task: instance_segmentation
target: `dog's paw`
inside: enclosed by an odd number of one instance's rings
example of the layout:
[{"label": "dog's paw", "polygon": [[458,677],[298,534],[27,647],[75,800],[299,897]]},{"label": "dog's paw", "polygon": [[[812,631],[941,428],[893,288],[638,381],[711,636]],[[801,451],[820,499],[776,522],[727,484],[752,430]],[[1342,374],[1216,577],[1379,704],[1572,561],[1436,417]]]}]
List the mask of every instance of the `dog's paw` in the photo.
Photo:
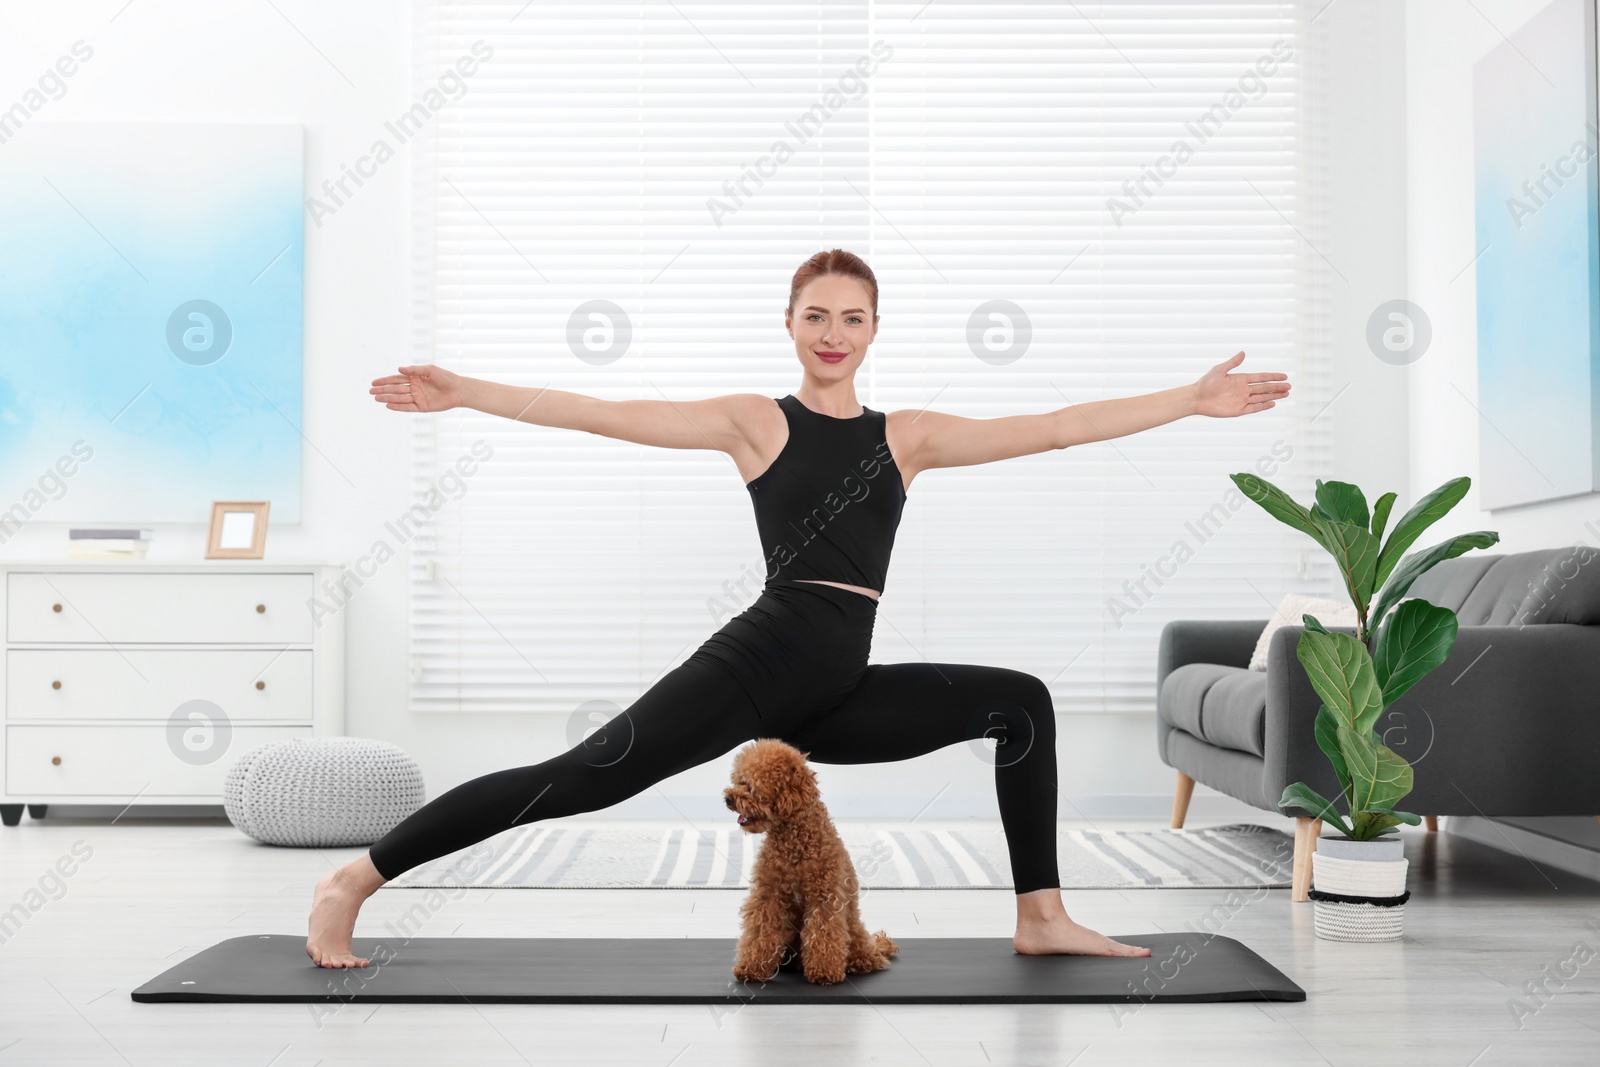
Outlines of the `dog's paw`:
[{"label": "dog's paw", "polygon": [[861,957],[852,959],[847,968],[848,972],[854,974],[870,973],[874,971],[886,969],[890,966],[890,959],[888,955],[880,953],[872,953]]},{"label": "dog's paw", "polygon": [[759,967],[743,963],[735,965],[732,969],[733,977],[742,982],[751,982],[764,983],[777,975],[779,968],[776,964],[764,971]]},{"label": "dog's paw", "polygon": [[868,957],[850,959],[846,969],[848,974],[860,974],[869,973],[875,970],[882,969],[883,965],[880,958],[876,960]]},{"label": "dog's paw", "polygon": [[820,968],[806,968],[805,973],[807,981],[813,984],[826,985],[835,984],[845,979],[845,971],[842,967],[836,970]]}]

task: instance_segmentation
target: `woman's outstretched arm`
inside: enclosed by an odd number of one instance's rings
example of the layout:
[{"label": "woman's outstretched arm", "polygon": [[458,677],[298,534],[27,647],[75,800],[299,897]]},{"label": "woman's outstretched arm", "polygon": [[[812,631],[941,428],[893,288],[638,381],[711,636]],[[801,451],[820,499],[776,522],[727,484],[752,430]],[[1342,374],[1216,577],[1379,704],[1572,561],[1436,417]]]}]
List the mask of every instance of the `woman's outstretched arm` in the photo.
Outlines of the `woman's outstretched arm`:
[{"label": "woman's outstretched arm", "polygon": [[1268,409],[1290,392],[1286,374],[1278,372],[1228,374],[1245,356],[1243,351],[1213,367],[1195,383],[1147,394],[1072,405],[1049,412],[976,420],[938,412],[906,410],[890,415],[897,422],[896,435],[906,442],[907,460],[899,466],[919,470],[984,463],[1130,435],[1192,414],[1231,417]]},{"label": "woman's outstretched arm", "polygon": [[519,421],[550,427],[572,429],[641,444],[672,448],[709,449],[732,453],[744,447],[761,405],[772,407],[770,400],[757,394],[735,394],[690,401],[642,399],[614,401],[557,389],[517,386],[464,376],[432,364],[400,367],[398,373],[374,379],[370,393],[392,411],[435,412],[465,407]]}]

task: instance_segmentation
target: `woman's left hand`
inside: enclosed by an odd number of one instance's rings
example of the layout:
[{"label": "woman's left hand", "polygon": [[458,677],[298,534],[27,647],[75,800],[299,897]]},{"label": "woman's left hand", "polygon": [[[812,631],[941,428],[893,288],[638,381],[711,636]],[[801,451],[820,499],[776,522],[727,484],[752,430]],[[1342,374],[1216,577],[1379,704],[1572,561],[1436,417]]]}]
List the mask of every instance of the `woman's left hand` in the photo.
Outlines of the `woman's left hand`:
[{"label": "woman's left hand", "polygon": [[1287,396],[1290,389],[1285,373],[1273,372],[1229,374],[1245,357],[1245,352],[1241,351],[1229,359],[1211,368],[1196,384],[1195,413],[1215,417],[1232,417],[1272,408],[1277,400]]}]

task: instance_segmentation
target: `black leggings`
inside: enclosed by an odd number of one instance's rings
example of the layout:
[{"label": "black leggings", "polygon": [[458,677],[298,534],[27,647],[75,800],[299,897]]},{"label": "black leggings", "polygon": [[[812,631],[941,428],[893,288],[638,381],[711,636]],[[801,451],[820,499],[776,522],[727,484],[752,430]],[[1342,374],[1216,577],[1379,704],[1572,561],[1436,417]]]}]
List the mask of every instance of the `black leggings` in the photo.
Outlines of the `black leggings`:
[{"label": "black leggings", "polygon": [[370,859],[385,879],[524,823],[603,809],[759,737],[781,738],[823,765],[903,761],[957,743],[969,744],[976,764],[992,764],[1016,893],[1060,887],[1056,850],[1056,734],[1053,704],[1046,685],[1031,673],[995,666],[922,662],[867,664],[877,603],[861,593],[814,583],[773,579],[752,606],[730,620],[685,661],[669,671],[628,707],[569,750],[540,763],[490,773],[456,786],[418,809],[370,847]]}]

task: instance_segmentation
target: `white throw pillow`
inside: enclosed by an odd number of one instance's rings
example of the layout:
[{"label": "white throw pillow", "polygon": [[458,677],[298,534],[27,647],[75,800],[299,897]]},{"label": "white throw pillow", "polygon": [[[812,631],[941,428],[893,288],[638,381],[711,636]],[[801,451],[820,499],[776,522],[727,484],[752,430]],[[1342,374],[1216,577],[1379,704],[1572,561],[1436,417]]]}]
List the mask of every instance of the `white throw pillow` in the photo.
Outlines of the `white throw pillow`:
[{"label": "white throw pillow", "polygon": [[1274,631],[1285,625],[1303,625],[1302,614],[1311,614],[1326,628],[1355,627],[1357,621],[1354,605],[1347,601],[1339,601],[1307,595],[1291,593],[1286,594],[1257,641],[1248,669],[1263,671],[1267,670],[1267,653]]}]

